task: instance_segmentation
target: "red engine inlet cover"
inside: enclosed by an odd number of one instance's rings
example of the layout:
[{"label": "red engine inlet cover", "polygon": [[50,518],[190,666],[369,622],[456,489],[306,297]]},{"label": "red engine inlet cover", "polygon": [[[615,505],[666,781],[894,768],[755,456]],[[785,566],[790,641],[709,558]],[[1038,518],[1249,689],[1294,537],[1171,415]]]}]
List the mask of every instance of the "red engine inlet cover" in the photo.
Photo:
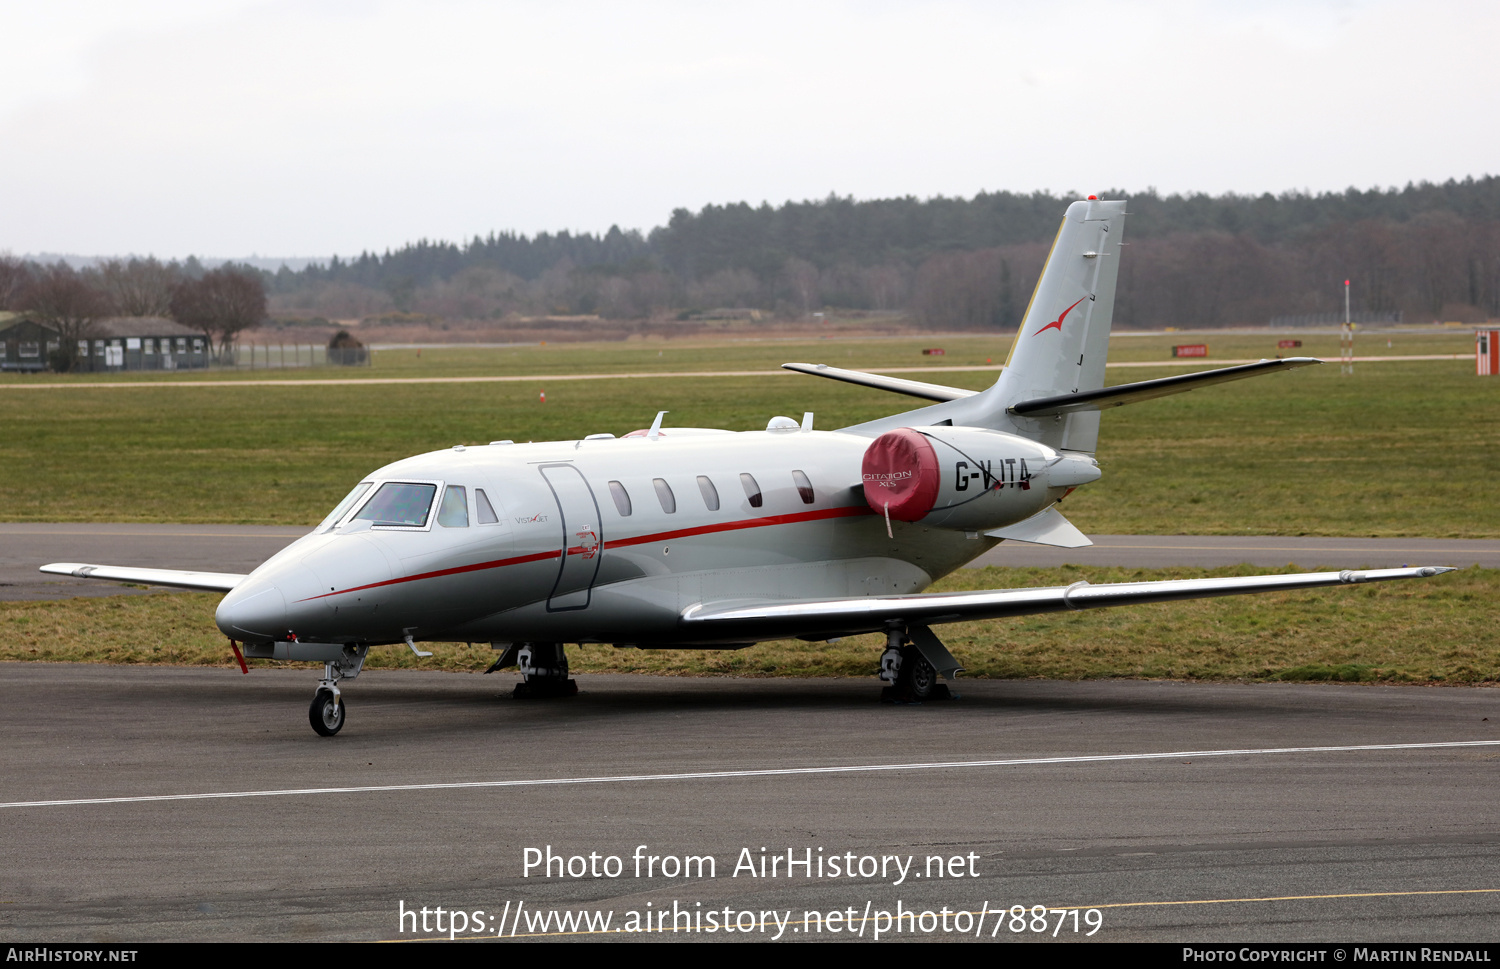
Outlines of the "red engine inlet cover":
[{"label": "red engine inlet cover", "polygon": [[866,500],[873,511],[882,515],[889,513],[890,518],[906,522],[915,522],[926,516],[932,509],[939,492],[939,467],[936,454],[929,439],[911,428],[900,428],[886,433],[875,439],[865,452],[862,463],[862,476]]}]

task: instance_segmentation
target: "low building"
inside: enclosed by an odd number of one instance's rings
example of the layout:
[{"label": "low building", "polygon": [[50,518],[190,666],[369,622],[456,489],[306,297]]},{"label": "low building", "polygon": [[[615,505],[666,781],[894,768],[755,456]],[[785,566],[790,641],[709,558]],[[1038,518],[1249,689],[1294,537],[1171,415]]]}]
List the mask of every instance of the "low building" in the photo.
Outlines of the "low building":
[{"label": "low building", "polygon": [[[91,328],[89,338],[78,340],[74,371],[101,372],[190,369],[208,367],[210,360],[209,343],[203,333],[183,326],[169,319],[157,317],[116,317],[97,321]],[[0,370],[40,371],[48,368],[50,354],[60,348],[62,339],[59,332],[20,313],[0,318]]]},{"label": "low building", "polygon": [[83,355],[85,341],[80,341],[79,370],[169,370],[204,368],[210,364],[210,350],[207,339],[203,333],[162,317],[117,317],[101,320],[95,325],[87,356]]},{"label": "low building", "polygon": [[58,331],[35,321],[21,314],[0,314],[0,371],[40,371],[48,368],[49,355],[61,346],[61,337]]}]

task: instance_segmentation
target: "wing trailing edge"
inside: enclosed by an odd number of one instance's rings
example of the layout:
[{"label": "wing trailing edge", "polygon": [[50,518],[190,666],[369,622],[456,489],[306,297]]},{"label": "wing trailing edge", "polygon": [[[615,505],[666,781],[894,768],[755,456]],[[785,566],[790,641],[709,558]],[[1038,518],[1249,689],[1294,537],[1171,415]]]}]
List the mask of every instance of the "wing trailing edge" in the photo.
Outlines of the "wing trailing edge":
[{"label": "wing trailing edge", "polygon": [[759,603],[696,604],[682,611],[682,626],[701,631],[706,641],[729,636],[763,640],[800,637],[810,638],[880,631],[891,623],[926,625],[1253,593],[1296,590],[1431,576],[1454,570],[1448,567],[1423,567],[1194,579],[1092,585],[1084,581],[1061,587]]},{"label": "wing trailing edge", "polygon": [[51,563],[40,567],[38,571],[51,574],[162,586],[202,591],[229,592],[248,576],[243,574],[110,566],[74,563]]},{"label": "wing trailing edge", "polygon": [[1185,392],[1221,383],[1323,363],[1319,359],[1302,357],[1268,360],[1213,370],[1143,381],[1076,393],[1030,399],[1011,405],[1008,412],[1023,417],[1040,417],[1090,411],[1096,411]]},{"label": "wing trailing edge", "polygon": [[833,367],[822,364],[784,363],[781,368],[797,372],[818,376],[933,401],[944,402],[975,396],[979,392],[919,381]]}]

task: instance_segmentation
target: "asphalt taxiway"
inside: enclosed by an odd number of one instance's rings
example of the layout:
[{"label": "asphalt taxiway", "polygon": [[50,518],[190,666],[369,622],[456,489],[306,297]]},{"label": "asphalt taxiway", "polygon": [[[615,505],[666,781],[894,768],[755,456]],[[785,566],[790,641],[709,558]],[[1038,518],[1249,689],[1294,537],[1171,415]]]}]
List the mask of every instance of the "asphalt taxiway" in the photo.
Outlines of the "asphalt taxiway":
[{"label": "asphalt taxiway", "polygon": [[[872,939],[881,911],[947,912],[953,931],[887,931],[883,939],[1053,939],[995,914],[975,930],[977,911],[1035,905],[1099,912],[1096,940],[1225,941],[1490,941],[1500,914],[1500,692],[1486,689],[1118,682],[962,681],[960,700],[898,707],[876,702],[876,681],[582,676],[579,696],[550,702],[511,699],[512,676],[369,670],[347,689],[348,724],[337,738],[317,738],[305,719],[316,676],[311,670],[215,670],[0,663],[6,743],[0,746],[0,939],[34,941],[434,938],[401,910],[465,911],[466,936],[635,939],[526,921],[551,912],[611,913],[615,929],[633,912],[741,913],[771,927],[735,933],[679,932],[677,939],[770,939],[784,914],[783,939]],[[759,877],[735,866],[750,857],[915,858],[905,882],[882,876]],[[621,859],[619,877],[525,875],[526,850]],[[635,877],[632,859],[712,856],[716,877]],[[1062,925],[1056,940],[1086,938],[1087,922]],[[943,878],[926,864],[944,858]]]}]

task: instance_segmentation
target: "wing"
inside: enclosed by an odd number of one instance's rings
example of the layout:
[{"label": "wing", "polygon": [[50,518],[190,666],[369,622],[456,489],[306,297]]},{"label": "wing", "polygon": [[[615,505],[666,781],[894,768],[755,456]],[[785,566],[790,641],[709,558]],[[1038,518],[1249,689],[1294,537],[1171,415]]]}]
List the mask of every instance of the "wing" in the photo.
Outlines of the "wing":
[{"label": "wing", "polygon": [[40,567],[40,572],[83,578],[92,578],[205,591],[228,592],[248,577],[243,574],[108,566],[76,563],[52,563]]},{"label": "wing", "polygon": [[880,631],[894,624],[914,626],[1273,591],[1285,591],[1430,576],[1453,570],[1447,567],[1424,567],[1090,585],[1083,581],[1064,587],[792,601],[706,603],[689,606],[681,613],[681,623],[705,641],[755,641],[785,638],[821,639],[835,636]]}]

